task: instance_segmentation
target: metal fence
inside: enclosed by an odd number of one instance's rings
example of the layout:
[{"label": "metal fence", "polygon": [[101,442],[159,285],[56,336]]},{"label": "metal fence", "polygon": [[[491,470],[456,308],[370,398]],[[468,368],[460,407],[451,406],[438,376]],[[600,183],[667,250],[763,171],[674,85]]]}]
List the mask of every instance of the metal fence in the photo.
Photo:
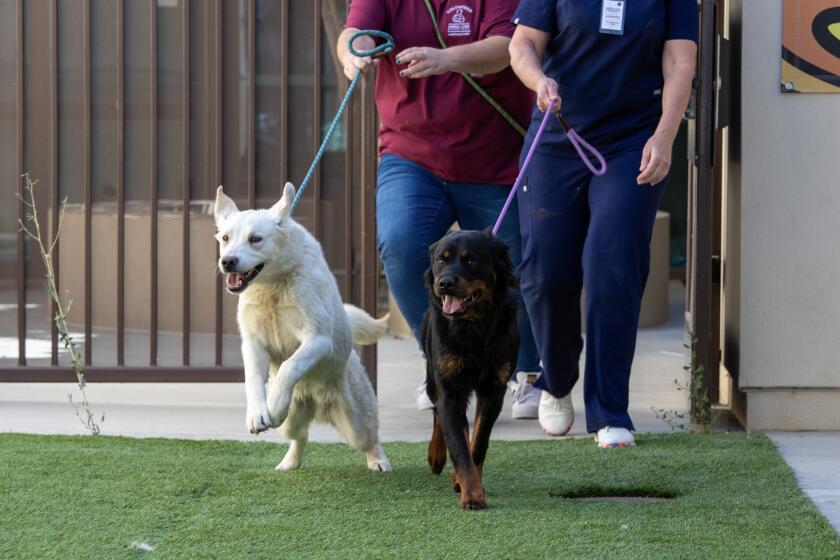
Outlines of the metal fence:
[{"label": "metal fence", "polygon": [[[243,377],[234,322],[235,298],[223,292],[215,267],[216,251],[210,210],[216,186],[222,183],[241,208],[264,207],[278,199],[285,181],[300,182],[346,88],[333,48],[346,14],[346,0],[26,0],[0,0],[0,173],[6,186],[0,194],[0,342],[0,381],[62,381],[74,379],[58,340],[42,285],[43,267],[15,223],[26,208],[14,200],[24,172],[38,180],[39,210],[56,230],[59,200],[69,200],[56,255],[59,286],[74,298],[70,318],[83,345],[87,379],[94,381],[237,381]],[[369,77],[361,86],[294,217],[320,239],[344,297],[373,313],[378,305],[374,209],[376,119]],[[367,346],[362,356],[375,382],[376,350]]]}]

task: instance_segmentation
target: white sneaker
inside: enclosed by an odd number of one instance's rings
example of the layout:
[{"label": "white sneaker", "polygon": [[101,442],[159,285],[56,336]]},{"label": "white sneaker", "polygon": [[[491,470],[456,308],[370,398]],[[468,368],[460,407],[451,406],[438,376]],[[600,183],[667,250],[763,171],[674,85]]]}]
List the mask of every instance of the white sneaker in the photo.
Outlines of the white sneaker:
[{"label": "white sneaker", "polygon": [[428,396],[426,389],[426,383],[425,381],[419,385],[416,390],[416,406],[418,410],[429,410],[434,408],[434,404]]},{"label": "white sneaker", "polygon": [[539,376],[539,372],[517,372],[513,390],[512,419],[533,419],[538,417],[538,406],[540,399],[540,390],[532,385]]},{"label": "white sneaker", "polygon": [[570,430],[574,421],[574,411],[570,392],[565,396],[557,399],[547,392],[543,390],[538,408],[538,416],[539,422],[544,432],[549,435],[556,436],[562,436],[567,434]]},{"label": "white sneaker", "polygon": [[597,431],[596,440],[598,448],[618,448],[635,446],[635,440],[633,434],[628,430],[624,428],[608,426]]}]

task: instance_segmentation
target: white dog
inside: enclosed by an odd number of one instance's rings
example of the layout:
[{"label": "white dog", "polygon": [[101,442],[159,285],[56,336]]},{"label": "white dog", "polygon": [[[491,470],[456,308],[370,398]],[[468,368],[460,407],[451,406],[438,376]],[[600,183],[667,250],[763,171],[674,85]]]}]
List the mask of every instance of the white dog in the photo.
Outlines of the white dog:
[{"label": "white dog", "polygon": [[390,471],[390,464],[379,443],[377,401],[368,377],[352,345],[374,343],[387,329],[387,317],[377,321],[359,308],[342,303],[336,282],[325,260],[319,243],[288,215],[296,189],[287,182],[281,200],[269,209],[239,211],[234,201],[218,188],[214,211],[220,252],[219,267],[226,276],[227,291],[239,295],[237,319],[242,341],[247,406],[246,427],[254,434],[277,426],[290,441],[288,452],[276,469],[285,471],[300,468],[310,423],[315,419],[333,424],[350,445],[366,453],[368,467],[375,471]]}]

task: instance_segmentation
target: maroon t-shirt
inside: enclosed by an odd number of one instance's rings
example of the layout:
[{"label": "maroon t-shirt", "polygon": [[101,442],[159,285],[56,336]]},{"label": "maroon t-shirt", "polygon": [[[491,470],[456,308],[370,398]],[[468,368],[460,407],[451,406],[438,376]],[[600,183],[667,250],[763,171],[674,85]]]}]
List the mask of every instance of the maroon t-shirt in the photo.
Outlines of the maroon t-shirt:
[{"label": "maroon t-shirt", "polygon": [[[412,46],[439,47],[430,16],[423,0],[351,0],[346,27],[383,30],[391,34],[396,42],[394,51],[380,60],[377,70],[375,96],[380,118],[379,154],[392,153],[416,162],[444,180],[509,185],[515,181],[523,138],[457,72],[417,79],[399,77],[399,71],[407,66],[395,64],[395,55]],[[430,0],[435,9],[440,31],[448,46],[468,44],[491,36],[512,36],[514,28],[511,21],[518,0]],[[523,127],[527,127],[534,98],[509,67],[499,73],[474,77]]]}]

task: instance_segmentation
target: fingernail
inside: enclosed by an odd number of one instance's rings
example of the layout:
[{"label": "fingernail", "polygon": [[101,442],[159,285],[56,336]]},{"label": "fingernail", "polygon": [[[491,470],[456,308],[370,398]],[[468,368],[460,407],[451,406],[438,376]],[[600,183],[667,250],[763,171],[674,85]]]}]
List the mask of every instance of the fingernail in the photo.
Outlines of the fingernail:
[{"label": "fingernail", "polygon": [[405,73],[404,71],[400,71],[399,74],[402,77],[404,77]]},{"label": "fingernail", "polygon": [[395,60],[397,64],[401,64],[400,58],[396,58]]}]

